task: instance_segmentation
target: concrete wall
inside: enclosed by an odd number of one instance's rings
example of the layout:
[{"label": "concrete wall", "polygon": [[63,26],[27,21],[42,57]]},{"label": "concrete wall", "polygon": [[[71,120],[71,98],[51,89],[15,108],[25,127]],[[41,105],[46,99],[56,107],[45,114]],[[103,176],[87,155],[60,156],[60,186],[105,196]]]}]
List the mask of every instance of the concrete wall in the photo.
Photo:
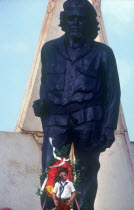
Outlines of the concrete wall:
[{"label": "concrete wall", "polygon": [[[39,198],[35,194],[36,190],[39,185],[39,177],[41,166],[41,153],[40,146],[31,135],[27,135],[19,133],[0,132],[0,198],[0,207],[9,207],[15,210],[40,210],[40,205]],[[109,149],[104,153],[103,152],[100,159],[101,161],[101,168],[99,172],[99,179],[98,177],[99,187],[95,204],[95,210],[134,210],[134,174],[131,163],[130,157],[124,136],[120,134],[116,136],[116,143]]]},{"label": "concrete wall", "polygon": [[41,166],[41,160],[40,146],[36,142],[31,135],[27,135],[16,133],[0,132],[0,208],[5,207],[9,207],[15,210],[40,210],[40,205],[39,198],[34,194],[39,186],[39,177]]},{"label": "concrete wall", "polygon": [[100,160],[101,162],[101,168],[99,174],[98,180],[99,184],[98,191],[95,204],[95,210],[134,210],[134,172],[132,166],[132,164],[129,153],[126,140],[124,135],[120,134],[116,136],[116,141],[113,145],[112,148],[108,149],[106,152],[102,153]]}]

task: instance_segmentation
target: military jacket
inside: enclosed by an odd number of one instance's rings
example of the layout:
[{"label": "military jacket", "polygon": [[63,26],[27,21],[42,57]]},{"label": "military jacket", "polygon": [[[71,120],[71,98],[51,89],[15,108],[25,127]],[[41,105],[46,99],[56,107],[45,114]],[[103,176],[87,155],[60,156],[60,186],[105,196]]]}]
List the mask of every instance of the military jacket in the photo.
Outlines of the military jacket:
[{"label": "military jacket", "polygon": [[[41,54],[42,68],[41,82],[40,93],[40,99],[44,101],[46,105],[46,112],[51,114],[52,116],[55,109],[56,113],[58,109],[66,112],[66,108],[69,104],[70,110],[71,112],[71,108],[74,116],[77,120],[78,123],[82,123],[85,121],[99,120],[103,121],[104,127],[109,127],[115,129],[117,122],[120,99],[120,89],[116,63],[114,55],[110,47],[98,42],[92,41],[87,42],[86,47],[82,51],[78,53],[76,52],[75,58],[70,58],[67,54],[64,41],[65,35],[59,38],[48,42],[43,46]],[[55,113],[50,122],[50,125],[54,118],[57,122]]]}]

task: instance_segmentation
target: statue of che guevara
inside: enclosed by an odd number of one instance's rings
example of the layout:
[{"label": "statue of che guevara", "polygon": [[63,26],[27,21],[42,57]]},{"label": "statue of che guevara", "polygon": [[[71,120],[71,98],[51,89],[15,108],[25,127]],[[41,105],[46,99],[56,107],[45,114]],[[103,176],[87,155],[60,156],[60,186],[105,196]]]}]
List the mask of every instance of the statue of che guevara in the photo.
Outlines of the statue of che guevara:
[{"label": "statue of che guevara", "polygon": [[97,174],[100,168],[99,157],[100,153],[106,150],[106,148],[110,148],[115,139],[114,136],[114,130],[116,129],[119,110],[120,98],[120,87],[115,58],[112,49],[104,44],[94,41],[98,34],[98,29],[97,14],[94,8],[88,0],[67,0],[63,6],[64,10],[60,14],[60,27],[65,33],[62,37],[46,42],[42,48],[41,54],[42,70],[40,92],[40,99],[34,102],[33,108],[34,108],[35,115],[41,117],[44,135],[44,139],[42,147],[42,169],[46,171],[49,161],[52,156],[52,147],[48,138],[52,137],[53,141],[53,146],[58,149],[65,145],[69,145],[74,144],[74,151],[75,157],[79,159],[79,168],[82,181],[79,186],[79,190],[81,194],[78,199],[78,203],[81,209],[84,210],[83,206],[84,200],[87,200],[88,206],[88,210],[94,210],[94,202],[97,190]]}]

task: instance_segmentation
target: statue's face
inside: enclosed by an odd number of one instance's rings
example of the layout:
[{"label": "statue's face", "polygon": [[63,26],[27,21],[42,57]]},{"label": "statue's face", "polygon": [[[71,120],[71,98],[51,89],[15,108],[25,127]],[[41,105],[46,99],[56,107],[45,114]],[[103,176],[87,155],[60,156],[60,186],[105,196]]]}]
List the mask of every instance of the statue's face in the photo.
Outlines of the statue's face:
[{"label": "statue's face", "polygon": [[75,38],[80,38],[84,37],[86,30],[88,21],[87,14],[84,13],[86,12],[79,10],[71,10],[67,12],[66,21],[66,29],[65,31],[70,37]]}]

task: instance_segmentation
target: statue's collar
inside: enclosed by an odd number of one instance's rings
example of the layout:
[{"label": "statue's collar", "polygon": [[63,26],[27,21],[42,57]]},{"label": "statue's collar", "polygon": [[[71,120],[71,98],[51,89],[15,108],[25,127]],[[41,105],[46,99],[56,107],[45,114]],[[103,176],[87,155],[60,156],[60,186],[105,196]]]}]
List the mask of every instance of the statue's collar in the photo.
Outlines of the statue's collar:
[{"label": "statue's collar", "polygon": [[84,56],[90,52],[88,51],[91,51],[93,47],[93,43],[95,42],[89,41],[88,40],[85,47],[83,47],[83,49],[78,51],[76,50],[75,56],[74,58],[70,58],[72,57],[68,55],[66,50],[65,43],[65,35],[63,35],[63,36],[57,39],[55,45],[57,49],[58,49],[60,54],[65,57],[65,59],[69,60],[73,62],[74,62]]}]

